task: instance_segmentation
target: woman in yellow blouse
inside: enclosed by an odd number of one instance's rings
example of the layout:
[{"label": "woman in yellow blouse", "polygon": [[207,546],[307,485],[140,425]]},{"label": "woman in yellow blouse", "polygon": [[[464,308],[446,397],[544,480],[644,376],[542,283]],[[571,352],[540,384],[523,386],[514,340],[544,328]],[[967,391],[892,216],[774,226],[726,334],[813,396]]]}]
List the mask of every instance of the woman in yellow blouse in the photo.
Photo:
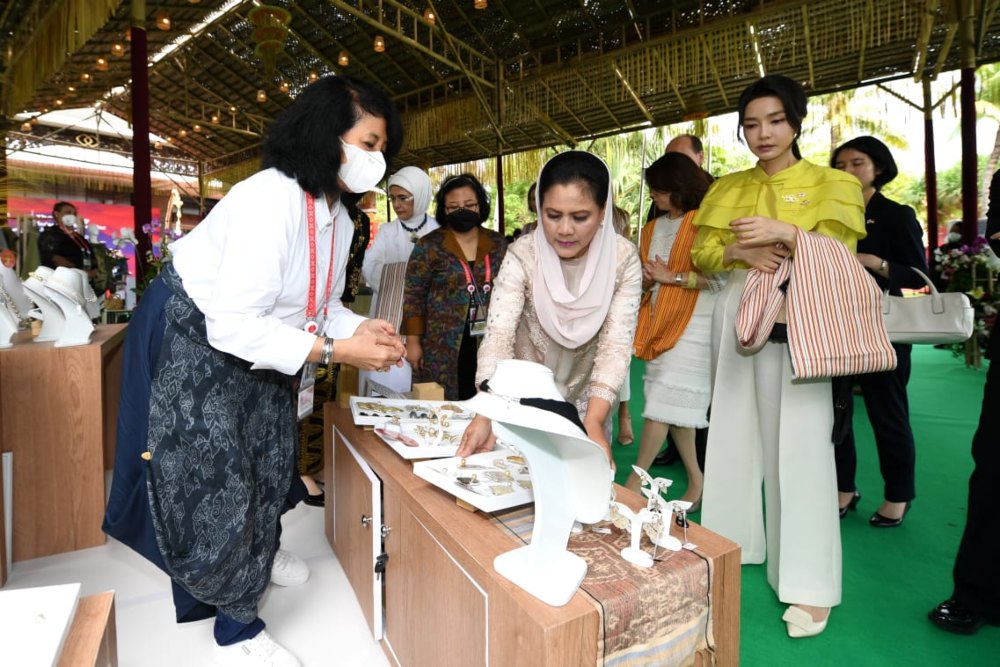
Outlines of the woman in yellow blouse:
[{"label": "woman in yellow blouse", "polygon": [[[703,497],[703,525],[741,544],[744,564],[767,562],[768,580],[781,601],[790,605],[783,616],[790,637],[813,636],[825,630],[830,608],[841,602],[841,554],[834,455],[831,439],[834,418],[829,379],[792,382],[792,372],[782,311],[765,346],[753,352],[739,349],[734,324],[749,269],[773,274],[782,262],[795,256],[798,230],[829,236],[844,243],[853,254],[858,239],[865,236],[861,184],[846,174],[802,160],[796,141],[808,106],[803,87],[785,76],[771,75],[757,80],[742,93],[739,103],[739,125],[748,146],[759,161],[754,168],[719,179],[708,192],[694,221],[698,231],[691,257],[698,269],[709,274],[732,270],[732,276],[719,297],[713,316],[713,393]],[[766,507],[766,525],[760,509],[762,480]]]}]

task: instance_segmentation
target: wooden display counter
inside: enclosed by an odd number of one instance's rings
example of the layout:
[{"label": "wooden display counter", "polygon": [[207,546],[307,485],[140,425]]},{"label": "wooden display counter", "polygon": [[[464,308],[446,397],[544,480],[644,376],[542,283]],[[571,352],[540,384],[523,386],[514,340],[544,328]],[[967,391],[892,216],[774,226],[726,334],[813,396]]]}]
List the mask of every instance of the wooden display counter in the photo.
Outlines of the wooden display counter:
[{"label": "wooden display counter", "polygon": [[[353,587],[373,633],[392,663],[407,667],[493,665],[568,666],[599,665],[597,651],[601,620],[593,602],[580,592],[564,607],[549,607],[495,572],[492,560],[515,546],[510,537],[485,514],[459,509],[454,498],[412,474],[412,463],[401,458],[372,433],[354,427],[350,411],[329,403],[324,406],[327,504],[325,532]],[[692,523],[688,536],[712,563],[711,608],[715,641],[714,664],[725,666],[738,664],[739,638],[740,555],[737,545]],[[618,486],[616,499],[637,508],[644,501],[636,495]],[[710,655],[700,655],[702,664],[712,664]],[[384,568],[384,584],[376,570]]]},{"label": "wooden display counter", "polygon": [[26,330],[14,336],[15,347],[0,351],[0,451],[13,451],[13,561],[18,561],[100,545],[106,541],[101,528],[105,503],[105,470],[112,467],[118,406],[123,343],[126,324],[98,325],[89,345],[57,348],[51,343],[34,343]]}]

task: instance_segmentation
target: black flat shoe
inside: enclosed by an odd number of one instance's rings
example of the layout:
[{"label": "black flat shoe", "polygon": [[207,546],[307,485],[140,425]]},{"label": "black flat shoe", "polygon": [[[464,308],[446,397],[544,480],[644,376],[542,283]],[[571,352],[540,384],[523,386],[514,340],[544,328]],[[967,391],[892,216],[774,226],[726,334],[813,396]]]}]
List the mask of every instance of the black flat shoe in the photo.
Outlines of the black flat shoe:
[{"label": "black flat shoe", "polygon": [[315,507],[325,507],[325,492],[322,490],[320,494],[312,495],[307,495],[303,502],[307,505]]},{"label": "black flat shoe", "polygon": [[859,491],[855,490],[851,499],[847,505],[839,508],[839,515],[840,519],[844,519],[847,516],[848,512],[856,510],[858,504],[861,498]]},{"label": "black flat shoe", "polygon": [[869,521],[870,525],[881,528],[896,527],[900,526],[903,522],[911,506],[911,502],[907,502],[902,515],[897,519],[886,517],[877,512],[872,515]]},{"label": "black flat shoe", "polygon": [[940,604],[928,613],[929,620],[938,627],[949,632],[968,635],[974,634],[986,622],[983,617],[971,611],[959,602],[953,599],[949,599]]}]

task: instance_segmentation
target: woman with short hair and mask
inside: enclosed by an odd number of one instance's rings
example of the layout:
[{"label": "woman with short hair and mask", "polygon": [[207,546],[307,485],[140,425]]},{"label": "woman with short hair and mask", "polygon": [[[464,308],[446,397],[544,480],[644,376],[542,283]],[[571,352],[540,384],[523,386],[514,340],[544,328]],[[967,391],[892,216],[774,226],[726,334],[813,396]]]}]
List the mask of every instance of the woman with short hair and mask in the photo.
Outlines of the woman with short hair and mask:
[{"label": "woman with short hair and mask", "polygon": [[416,241],[438,228],[440,223],[427,212],[432,201],[432,188],[430,179],[426,172],[416,167],[406,166],[389,177],[389,199],[397,218],[381,226],[364,259],[363,272],[366,281],[373,291],[372,308],[373,313],[379,292],[382,269],[387,264],[407,261]]},{"label": "woman with short hair and mask", "polygon": [[506,250],[506,240],[498,233],[482,227],[490,212],[489,198],[483,185],[471,173],[448,177],[442,184],[435,198],[435,216],[442,226],[417,241],[408,261],[401,332],[405,335],[407,357],[413,368],[415,381],[434,381],[444,386],[446,400],[464,400],[474,395],[478,345],[484,333],[493,282]]},{"label": "woman with short hair and mask", "polygon": [[[852,384],[860,385],[867,412],[875,437],[884,484],[882,503],[869,520],[873,527],[896,527],[901,525],[910,503],[915,497],[915,443],[909,420],[907,388],[911,367],[911,344],[894,343],[898,366],[894,370],[839,378],[836,385],[848,399],[841,401],[846,410],[843,436],[835,450],[839,495],[839,518],[844,519],[850,510],[856,510],[861,495],[854,484],[857,462],[853,429],[854,402],[848,393]],[[857,258],[877,282],[880,288],[896,296],[902,296],[901,288],[921,288],[925,283],[910,267],[928,273],[926,254],[922,238],[923,233],[912,208],[889,199],[882,194],[881,189],[896,177],[898,170],[890,150],[884,143],[872,136],[859,136],[837,147],[832,153],[830,166],[853,175],[860,181],[865,205],[866,238],[857,241]]]},{"label": "woman with short hair and mask", "polygon": [[85,236],[79,233],[77,226],[80,221],[76,207],[71,202],[59,201],[53,207],[53,216],[54,224],[39,233],[38,244],[41,264],[51,268],[64,267],[82,269],[92,280],[97,274],[95,256],[92,248]]},{"label": "woman with short hair and mask", "polygon": [[[406,351],[390,323],[356,316],[341,304],[354,228],[341,194],[369,192],[385,175],[386,165],[402,146],[402,125],[389,96],[371,85],[348,76],[330,76],[310,85],[270,124],[263,146],[263,169],[232,188],[194,230],[171,246],[173,258],[146,290],[126,332],[114,478],[103,529],[164,570],[171,578],[178,623],[215,617],[213,659],[216,665],[298,666],[300,662],[266,633],[257,607],[269,583],[288,585],[304,582],[310,573],[302,558],[278,549],[281,513],[306,496],[296,472],[297,436],[294,405],[313,407],[307,380],[315,377],[316,364],[343,363],[365,369],[383,369],[399,363]],[[293,387],[298,376],[304,380],[297,399]]]}]

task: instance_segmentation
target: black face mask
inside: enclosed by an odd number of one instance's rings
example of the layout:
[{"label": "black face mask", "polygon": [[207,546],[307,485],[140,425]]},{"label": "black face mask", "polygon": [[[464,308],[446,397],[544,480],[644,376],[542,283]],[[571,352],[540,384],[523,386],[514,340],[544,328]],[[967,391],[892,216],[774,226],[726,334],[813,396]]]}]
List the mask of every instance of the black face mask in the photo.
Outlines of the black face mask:
[{"label": "black face mask", "polygon": [[445,215],[444,223],[455,231],[460,233],[469,231],[482,223],[478,212],[463,208]]}]

